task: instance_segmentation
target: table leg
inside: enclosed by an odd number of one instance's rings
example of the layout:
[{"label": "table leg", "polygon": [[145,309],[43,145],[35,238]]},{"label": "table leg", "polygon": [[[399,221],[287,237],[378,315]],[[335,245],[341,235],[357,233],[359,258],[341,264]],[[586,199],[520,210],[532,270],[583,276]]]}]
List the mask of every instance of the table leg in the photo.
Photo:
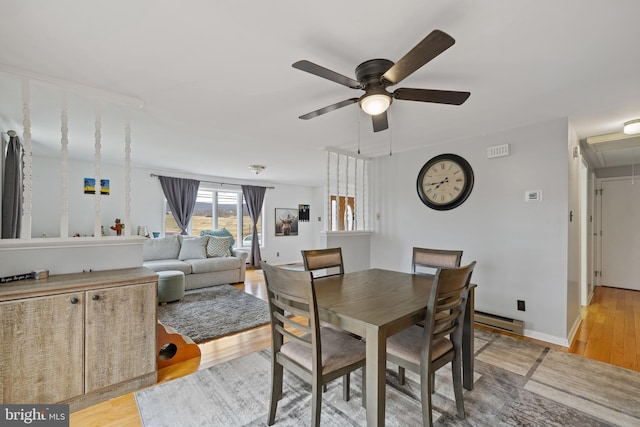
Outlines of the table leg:
[{"label": "table leg", "polygon": [[474,384],[474,339],[474,314],[475,306],[474,295],[475,285],[469,288],[469,294],[466,306],[463,327],[462,353],[463,373],[463,387],[469,391],[473,390]]},{"label": "table leg", "polygon": [[384,426],[385,421],[386,377],[386,335],[376,328],[368,328],[366,332],[366,407],[367,427],[373,427]]}]

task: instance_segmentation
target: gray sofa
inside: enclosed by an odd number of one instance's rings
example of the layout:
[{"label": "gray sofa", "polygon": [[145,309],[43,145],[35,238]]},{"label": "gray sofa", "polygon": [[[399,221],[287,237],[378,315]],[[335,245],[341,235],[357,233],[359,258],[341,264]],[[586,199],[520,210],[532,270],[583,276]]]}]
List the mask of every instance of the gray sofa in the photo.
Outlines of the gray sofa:
[{"label": "gray sofa", "polygon": [[[169,236],[164,238],[148,239],[143,243],[143,266],[157,272],[161,271],[174,270],[182,271],[185,275],[185,290],[217,285],[245,282],[247,252],[234,250],[229,240],[223,241],[211,236],[196,237],[182,236]],[[224,246],[221,251],[220,245]]]}]

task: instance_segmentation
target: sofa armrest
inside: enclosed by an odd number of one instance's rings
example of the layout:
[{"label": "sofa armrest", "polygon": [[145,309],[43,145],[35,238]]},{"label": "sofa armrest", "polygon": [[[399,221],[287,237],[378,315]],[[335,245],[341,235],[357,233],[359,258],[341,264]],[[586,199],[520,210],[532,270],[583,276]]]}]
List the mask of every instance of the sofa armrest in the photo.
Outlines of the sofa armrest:
[{"label": "sofa armrest", "polygon": [[239,250],[234,248],[232,252],[232,255],[235,257],[240,258],[241,262],[245,264],[248,257],[248,252],[244,250]]},{"label": "sofa armrest", "polygon": [[244,250],[238,250],[234,248],[231,254],[235,257],[240,258],[240,267],[239,282],[244,282],[246,273],[246,261],[248,257],[248,253]]}]

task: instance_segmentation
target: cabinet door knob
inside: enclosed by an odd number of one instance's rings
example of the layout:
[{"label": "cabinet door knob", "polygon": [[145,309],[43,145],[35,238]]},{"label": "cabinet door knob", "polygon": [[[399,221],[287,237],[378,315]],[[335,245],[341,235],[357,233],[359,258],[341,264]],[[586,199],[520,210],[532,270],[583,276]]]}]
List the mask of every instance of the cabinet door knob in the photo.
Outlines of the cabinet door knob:
[{"label": "cabinet door knob", "polygon": [[71,304],[77,304],[79,301],[77,297],[72,297],[70,300]]},{"label": "cabinet door knob", "polygon": [[95,293],[92,297],[93,300],[96,301],[100,299],[100,295],[96,294]]}]

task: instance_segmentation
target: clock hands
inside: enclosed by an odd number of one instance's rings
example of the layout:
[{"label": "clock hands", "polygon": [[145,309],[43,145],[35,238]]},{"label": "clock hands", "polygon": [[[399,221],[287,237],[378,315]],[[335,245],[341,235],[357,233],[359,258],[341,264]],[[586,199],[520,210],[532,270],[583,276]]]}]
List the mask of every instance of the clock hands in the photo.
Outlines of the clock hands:
[{"label": "clock hands", "polygon": [[436,185],[437,186],[433,189],[438,189],[442,184],[446,182],[448,183],[448,177],[445,177],[445,179],[439,182],[429,183],[428,182],[427,186],[434,185]]}]

